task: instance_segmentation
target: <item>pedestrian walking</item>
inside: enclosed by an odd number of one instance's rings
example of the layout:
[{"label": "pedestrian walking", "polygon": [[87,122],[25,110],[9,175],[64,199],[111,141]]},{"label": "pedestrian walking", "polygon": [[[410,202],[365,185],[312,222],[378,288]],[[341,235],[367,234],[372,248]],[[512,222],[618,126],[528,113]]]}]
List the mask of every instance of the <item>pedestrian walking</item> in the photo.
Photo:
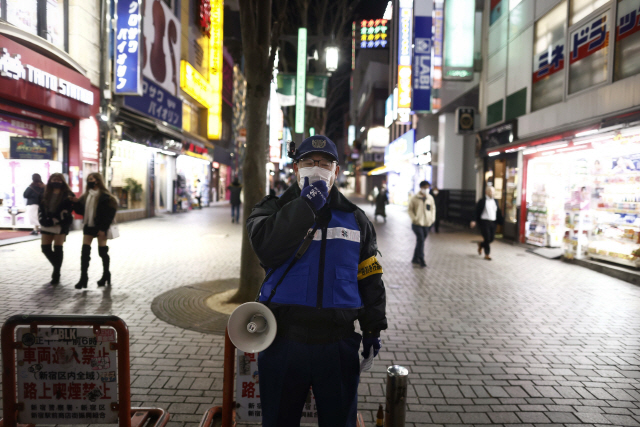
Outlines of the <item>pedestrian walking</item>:
[{"label": "pedestrian walking", "polygon": [[354,321],[358,319],[363,335],[363,356],[374,358],[381,348],[380,331],[387,328],[385,309],[385,291],[382,279],[382,268],[376,259],[377,249],[375,230],[363,211],[350,202],[334,185],[340,169],[337,165],[338,154],[335,144],[325,136],[317,135],[303,141],[298,150],[290,151],[298,181],[279,198],[267,196],[253,210],[247,221],[247,228],[252,246],[267,274],[258,298],[273,311],[277,321],[277,335],[273,343],[258,356],[263,427],[281,427],[300,426],[301,413],[311,386],[317,403],[319,426],[356,426],[357,392],[359,380],[359,350],[362,336],[354,331]]},{"label": "pedestrian walking", "polygon": [[202,198],[203,186],[201,183],[200,179],[196,179],[194,186],[194,197],[197,201],[198,205],[198,209],[202,209],[202,201],[201,203]]},{"label": "pedestrian walking", "polygon": [[475,220],[471,222],[470,227],[474,228],[478,225],[484,241],[478,243],[478,254],[481,255],[484,248],[485,260],[491,260],[490,251],[490,244],[494,241],[497,224],[504,224],[504,218],[496,200],[494,199],[495,190],[493,186],[487,186],[485,192],[485,197],[479,200],[476,205]]},{"label": "pedestrian walking", "polygon": [[88,270],[90,262],[91,244],[94,238],[98,238],[98,253],[102,260],[103,268],[103,276],[97,283],[100,288],[107,283],[111,284],[110,262],[109,249],[107,245],[107,233],[115,217],[117,209],[117,199],[106,189],[102,176],[98,173],[91,173],[87,178],[87,191],[78,199],[74,199],[75,204],[74,209],[78,214],[83,215],[83,242],[81,254],[81,279],[75,286],[76,289],[86,288],[88,283]]},{"label": "pedestrian walking", "polygon": [[440,222],[444,213],[444,199],[443,195],[435,185],[430,192],[434,199],[435,203],[436,211],[435,220],[433,228],[436,233],[439,233],[439,228]]},{"label": "pedestrian walking", "polygon": [[377,216],[382,216],[386,223],[386,206],[389,202],[388,193],[386,185],[382,185],[380,190],[375,200],[375,206],[374,219],[377,223]]},{"label": "pedestrian walking", "polygon": [[26,212],[26,216],[30,223],[34,228],[30,235],[38,235],[40,226],[39,219],[39,205],[45,190],[45,185],[42,181],[40,174],[34,173],[32,176],[32,183],[24,190],[23,196],[27,201]]},{"label": "pedestrian walking", "polygon": [[54,286],[60,284],[60,271],[63,260],[63,246],[70,229],[73,219],[72,213],[73,209],[73,203],[72,198],[75,197],[65,180],[64,176],[60,173],[55,173],[50,176],[42,197],[38,206],[38,221],[40,225],[41,239],[41,249],[45,256],[53,266],[53,271],[50,284]]},{"label": "pedestrian walking", "polygon": [[239,223],[239,219],[241,200],[241,196],[242,186],[236,178],[228,188],[230,192],[231,214],[232,219],[232,223]]},{"label": "pedestrian walking", "polygon": [[416,237],[416,243],[412,263],[423,268],[427,266],[424,257],[424,243],[428,236],[429,229],[435,221],[436,215],[436,207],[434,198],[429,193],[430,182],[426,181],[422,181],[419,185],[421,190],[411,198],[408,207],[408,211],[412,224],[412,229]]}]

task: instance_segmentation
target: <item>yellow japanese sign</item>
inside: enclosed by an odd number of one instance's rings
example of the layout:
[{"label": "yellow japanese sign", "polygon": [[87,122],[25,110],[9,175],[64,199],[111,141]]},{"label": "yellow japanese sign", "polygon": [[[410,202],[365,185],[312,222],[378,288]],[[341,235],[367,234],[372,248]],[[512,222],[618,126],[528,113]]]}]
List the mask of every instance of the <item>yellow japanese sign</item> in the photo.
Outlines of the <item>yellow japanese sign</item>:
[{"label": "yellow japanese sign", "polygon": [[222,132],[222,121],[221,116],[222,110],[223,64],[223,29],[224,7],[224,0],[211,0],[211,35],[209,45],[210,54],[209,57],[209,83],[211,90],[212,101],[208,109],[208,125],[207,127],[208,139],[220,139]]},{"label": "yellow japanese sign", "polygon": [[182,89],[205,107],[209,108],[213,105],[214,99],[214,93],[207,79],[203,76],[190,64],[186,60],[181,60],[180,85]]}]

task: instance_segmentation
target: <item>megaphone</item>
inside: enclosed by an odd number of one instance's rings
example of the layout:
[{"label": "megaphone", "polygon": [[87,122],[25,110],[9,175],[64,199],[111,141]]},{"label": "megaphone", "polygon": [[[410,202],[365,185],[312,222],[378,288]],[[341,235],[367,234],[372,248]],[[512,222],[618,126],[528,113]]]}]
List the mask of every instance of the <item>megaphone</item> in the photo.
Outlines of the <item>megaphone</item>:
[{"label": "megaphone", "polygon": [[235,347],[246,353],[255,353],[260,352],[269,347],[275,338],[277,330],[277,325],[275,317],[269,308],[263,304],[255,302],[248,302],[241,305],[234,310],[229,318],[227,327],[229,336]]}]

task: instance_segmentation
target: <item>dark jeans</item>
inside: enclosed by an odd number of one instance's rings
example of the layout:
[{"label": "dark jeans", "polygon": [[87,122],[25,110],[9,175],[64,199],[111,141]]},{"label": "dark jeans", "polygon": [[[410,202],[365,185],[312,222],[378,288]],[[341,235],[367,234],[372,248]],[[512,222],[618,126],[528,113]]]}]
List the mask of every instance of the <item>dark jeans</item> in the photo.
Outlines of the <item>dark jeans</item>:
[{"label": "dark jeans", "polygon": [[490,255],[490,243],[494,241],[496,229],[496,222],[487,220],[480,220],[479,226],[481,234],[483,238],[483,243],[482,241],[481,246],[484,250],[486,255]]},{"label": "dark jeans", "polygon": [[416,244],[413,257],[412,262],[416,262],[420,264],[425,265],[424,256],[424,243],[428,236],[429,228],[412,224],[412,229],[416,236]]},{"label": "dark jeans", "polygon": [[361,336],[355,332],[350,336],[339,341],[326,344],[307,344],[277,336],[271,346],[259,354],[258,359],[260,394],[262,410],[263,427],[298,427],[310,387],[312,387],[317,407],[319,427],[356,427],[357,393],[359,378],[359,351]]},{"label": "dark jeans", "polygon": [[436,218],[434,224],[434,231],[437,233],[439,233],[439,230],[440,218],[436,216]]},{"label": "dark jeans", "polygon": [[231,208],[231,212],[232,220],[235,220],[236,223],[239,222],[240,206],[241,205],[232,205]]}]

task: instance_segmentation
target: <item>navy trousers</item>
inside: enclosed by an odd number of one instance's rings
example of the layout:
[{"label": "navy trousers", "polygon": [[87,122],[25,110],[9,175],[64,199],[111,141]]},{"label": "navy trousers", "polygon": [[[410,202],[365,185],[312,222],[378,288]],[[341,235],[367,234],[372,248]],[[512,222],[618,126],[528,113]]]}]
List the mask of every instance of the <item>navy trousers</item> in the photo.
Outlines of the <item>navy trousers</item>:
[{"label": "navy trousers", "polygon": [[263,427],[298,427],[309,390],[312,386],[318,413],[319,427],[355,427],[357,414],[357,390],[359,382],[359,358],[358,353],[362,336],[354,332],[351,336],[336,342],[325,344],[305,344],[278,336],[267,350],[259,353],[258,361]]}]

